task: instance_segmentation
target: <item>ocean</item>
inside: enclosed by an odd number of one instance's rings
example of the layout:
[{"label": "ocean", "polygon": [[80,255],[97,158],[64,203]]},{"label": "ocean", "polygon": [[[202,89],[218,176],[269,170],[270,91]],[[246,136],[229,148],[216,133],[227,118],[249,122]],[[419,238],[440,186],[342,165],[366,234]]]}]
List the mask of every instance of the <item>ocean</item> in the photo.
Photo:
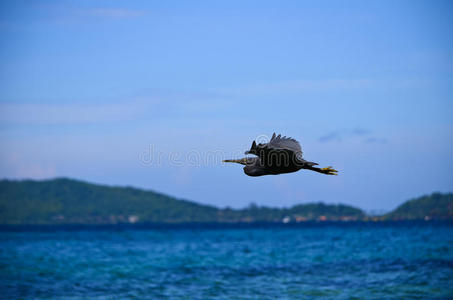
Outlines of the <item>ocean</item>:
[{"label": "ocean", "polygon": [[2,227],[0,231],[0,297],[7,299],[314,299],[438,299],[453,298],[453,223],[435,222],[359,223],[321,223],[235,225],[127,226],[112,226]]}]

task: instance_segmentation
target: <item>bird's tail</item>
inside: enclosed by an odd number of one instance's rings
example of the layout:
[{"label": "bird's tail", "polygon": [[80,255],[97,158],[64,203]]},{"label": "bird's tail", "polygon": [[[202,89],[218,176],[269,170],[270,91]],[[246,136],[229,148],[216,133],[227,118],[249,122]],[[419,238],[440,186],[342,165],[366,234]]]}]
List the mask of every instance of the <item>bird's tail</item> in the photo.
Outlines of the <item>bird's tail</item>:
[{"label": "bird's tail", "polygon": [[307,169],[324,174],[329,175],[337,175],[338,171],[334,169],[330,166],[325,168],[319,168],[311,166],[307,168]]}]

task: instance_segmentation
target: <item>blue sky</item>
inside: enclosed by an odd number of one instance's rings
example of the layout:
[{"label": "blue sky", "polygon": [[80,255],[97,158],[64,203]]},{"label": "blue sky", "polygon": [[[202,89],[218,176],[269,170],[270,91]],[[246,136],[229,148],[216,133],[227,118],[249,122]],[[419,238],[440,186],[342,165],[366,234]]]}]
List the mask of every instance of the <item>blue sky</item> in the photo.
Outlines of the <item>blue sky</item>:
[{"label": "blue sky", "polygon": [[[167,193],[178,197],[219,206],[245,207],[251,202],[261,205],[283,206],[316,201],[351,204],[369,210],[390,210],[409,198],[436,191],[453,192],[453,4],[449,1],[186,1],[13,1],[0,3],[0,178],[49,178],[65,176],[111,185],[130,185]],[[340,176],[325,176],[307,171],[284,175],[253,178],[244,175],[241,166],[220,163],[223,158],[240,157],[254,139],[269,136],[275,131],[296,138],[301,142],[305,158],[323,166],[332,165],[340,171]]]}]

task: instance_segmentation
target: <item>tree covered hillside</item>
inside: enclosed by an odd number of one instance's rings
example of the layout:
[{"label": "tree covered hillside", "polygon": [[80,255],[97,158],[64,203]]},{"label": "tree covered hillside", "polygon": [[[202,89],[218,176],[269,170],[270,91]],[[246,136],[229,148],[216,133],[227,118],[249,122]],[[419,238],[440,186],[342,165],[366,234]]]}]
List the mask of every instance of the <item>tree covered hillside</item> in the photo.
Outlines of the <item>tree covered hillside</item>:
[{"label": "tree covered hillside", "polygon": [[115,187],[92,184],[80,181],[64,178],[42,181],[26,180],[22,181],[0,180],[0,224],[104,224],[153,222],[164,223],[199,222],[293,222],[311,220],[355,220],[364,218],[365,214],[359,209],[345,205],[328,205],[320,203],[297,205],[290,208],[273,208],[251,205],[244,209],[222,209],[185,200],[177,199],[173,197],[155,192],[128,187]]},{"label": "tree covered hillside", "polygon": [[48,181],[13,181],[5,180],[0,182],[0,223],[24,224],[45,223],[114,223],[147,221],[148,222],[169,222],[214,221],[217,208],[178,199],[162,194],[151,191],[146,191],[129,187],[112,187],[92,184],[74,180],[62,178]]},{"label": "tree covered hillside", "polygon": [[434,194],[424,196],[410,200],[397,207],[394,211],[384,216],[385,219],[390,219],[394,220],[407,219],[411,220],[418,219],[453,219],[453,193],[444,194],[438,193],[432,193]]}]

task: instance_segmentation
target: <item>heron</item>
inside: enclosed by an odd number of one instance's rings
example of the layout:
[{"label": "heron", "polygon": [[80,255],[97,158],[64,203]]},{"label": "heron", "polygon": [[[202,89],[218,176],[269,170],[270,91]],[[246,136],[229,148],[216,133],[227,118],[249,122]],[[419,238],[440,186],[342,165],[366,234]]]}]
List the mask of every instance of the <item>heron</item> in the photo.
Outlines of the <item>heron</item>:
[{"label": "heron", "polygon": [[249,151],[246,151],[245,154],[251,154],[256,156],[237,159],[231,159],[223,160],[223,162],[230,162],[244,165],[243,171],[246,175],[256,177],[266,175],[275,175],[296,172],[302,169],[305,169],[328,175],[337,175],[338,171],[329,166],[330,167],[320,168],[316,167],[318,164],[314,162],[307,161],[302,158],[302,150],[298,141],[290,137],[283,136],[273,133],[272,137],[268,143],[261,143],[257,144],[254,140]]}]

